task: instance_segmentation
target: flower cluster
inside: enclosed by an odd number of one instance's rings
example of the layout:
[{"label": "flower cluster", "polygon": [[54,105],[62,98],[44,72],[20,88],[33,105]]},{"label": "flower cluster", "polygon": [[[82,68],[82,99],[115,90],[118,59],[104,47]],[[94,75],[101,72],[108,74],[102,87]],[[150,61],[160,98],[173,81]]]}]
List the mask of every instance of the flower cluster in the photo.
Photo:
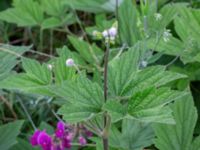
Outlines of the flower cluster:
[{"label": "flower cluster", "polygon": [[109,39],[110,37],[110,40],[115,40],[115,39],[117,35],[117,28],[115,27],[111,27],[110,29],[106,30],[103,31],[102,34],[105,39]]},{"label": "flower cluster", "polygon": [[156,20],[156,21],[160,21],[162,18],[162,14],[158,13],[155,13],[154,16]]},{"label": "flower cluster", "polygon": [[34,146],[39,146],[43,149],[41,150],[61,150],[70,149],[72,145],[72,142],[77,140],[81,147],[87,144],[86,136],[88,138],[92,136],[92,133],[83,126],[82,125],[74,126],[63,123],[65,122],[60,121],[57,123],[57,127],[54,134],[53,135],[49,135],[44,129],[44,131],[36,130],[32,136],[31,135],[30,141],[33,147]]},{"label": "flower cluster", "polygon": [[172,30],[166,29],[165,30],[163,33],[163,38],[164,42],[168,42],[169,41],[171,36],[172,36],[171,31]]},{"label": "flower cluster", "polygon": [[116,26],[115,28],[114,26],[110,28],[103,31],[104,32],[95,31],[97,30],[93,31],[93,36],[99,39],[100,39],[104,38],[106,42],[114,43],[115,39],[116,39],[117,35],[118,32]]}]

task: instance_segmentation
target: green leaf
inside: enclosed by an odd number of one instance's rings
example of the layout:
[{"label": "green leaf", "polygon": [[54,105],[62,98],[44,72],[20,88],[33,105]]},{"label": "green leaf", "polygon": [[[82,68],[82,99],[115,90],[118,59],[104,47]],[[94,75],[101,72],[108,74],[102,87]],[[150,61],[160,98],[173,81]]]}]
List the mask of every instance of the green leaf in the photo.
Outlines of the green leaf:
[{"label": "green leaf", "polygon": [[9,149],[10,150],[39,150],[39,148],[34,147],[28,142],[20,138],[18,138],[17,141],[18,142]]},{"label": "green leaf", "polygon": [[94,64],[100,64],[101,60],[103,56],[103,54],[102,50],[95,45],[96,44],[91,45],[88,43],[82,40],[75,37],[69,36],[69,39],[73,46],[80,54],[85,61],[90,63],[92,64],[96,63]]},{"label": "green leaf", "polygon": [[150,146],[153,142],[154,134],[150,124],[142,123],[137,121],[126,119],[124,119],[122,125],[122,131],[120,132],[117,128],[113,126],[111,129],[111,131],[109,141],[111,146],[119,149],[130,150],[139,150],[143,149],[148,146]]},{"label": "green leaf", "polygon": [[52,77],[51,72],[45,64],[41,65],[38,61],[31,59],[24,58],[22,61],[23,68],[26,72],[27,76],[28,76],[33,79],[37,81],[42,84],[47,84],[51,83]]},{"label": "green leaf", "polygon": [[101,87],[96,83],[92,83],[90,80],[85,77],[80,77],[77,82],[66,82],[61,85],[63,86],[52,88],[53,92],[58,96],[61,97],[66,100],[70,103],[63,106],[60,111],[61,113],[67,121],[74,122],[83,121],[84,119],[88,119],[100,112],[104,102],[103,91]]},{"label": "green leaf", "polygon": [[124,106],[119,102],[115,100],[109,100],[104,104],[103,109],[106,110],[111,116],[111,118],[112,122],[116,122],[122,119],[123,119],[127,112],[127,110],[125,106]]},{"label": "green leaf", "polygon": [[[151,28],[150,30],[152,30],[158,33],[158,32],[162,32],[163,30],[164,29],[169,25],[178,14],[178,10],[180,7],[180,9],[186,6],[186,4],[184,3],[169,3],[171,4],[166,4],[160,9],[158,13],[162,15],[162,18],[160,20],[156,20],[155,15],[156,11],[152,13],[150,18],[148,20],[148,28]],[[150,10],[152,9],[150,5]],[[152,25],[152,28],[151,27]]]},{"label": "green leaf", "polygon": [[74,104],[79,104],[83,106],[91,107],[96,108],[101,108],[101,107],[103,104],[104,97],[102,88],[96,83],[91,82],[90,80],[85,77],[79,77],[78,81],[77,82],[73,82],[67,81],[60,86],[56,87],[52,87],[53,92],[58,96],[63,98],[68,101],[73,103]]},{"label": "green leaf", "polygon": [[[182,56],[181,58],[184,63],[193,62],[197,61],[200,62],[199,60],[200,50],[200,45],[198,41],[200,40],[200,35],[198,31],[200,30],[200,20],[198,16],[200,15],[200,12],[197,10],[188,8],[184,7],[186,8],[179,9],[179,16],[176,17],[175,22],[175,27],[176,31],[184,43],[184,48],[183,52],[181,56]],[[186,29],[188,30],[185,30]]]},{"label": "green leaf", "polygon": [[106,4],[107,1],[105,0],[81,0],[82,1],[78,0],[75,0],[71,1],[65,1],[65,3],[72,7],[74,9],[75,9],[88,12],[95,13],[105,12],[105,9],[103,8],[103,4]]},{"label": "green leaf", "polygon": [[0,82],[0,88],[15,90],[19,90],[25,92],[29,92],[37,94],[51,95],[52,97],[52,92],[48,89],[51,84],[52,80],[52,76],[51,72],[45,64],[41,65],[40,63],[35,60],[27,59],[23,59],[23,67],[26,72],[27,73],[24,73],[14,74],[5,79]]},{"label": "green leaf", "polygon": [[193,103],[192,96],[188,95],[179,100],[175,102],[175,103],[172,107],[174,119],[175,119],[176,123],[175,125],[159,124],[155,125],[155,132],[157,139],[156,137],[155,143],[156,147],[161,150],[167,150],[171,149],[176,150],[190,150],[193,137],[193,133],[194,129],[197,119],[197,111]]},{"label": "green leaf", "polygon": [[147,88],[148,87],[154,86],[155,87],[159,87],[164,85],[172,81],[182,78],[186,78],[188,76],[181,74],[177,73],[168,71],[165,71],[165,67],[163,66],[151,66],[153,67],[148,67],[144,69],[139,71],[132,75],[132,78],[124,89],[121,93],[121,95],[125,96],[129,96],[134,93],[138,91],[140,91]]},{"label": "green leaf", "polygon": [[183,92],[173,91],[167,88],[158,88],[160,89],[152,88],[148,88],[146,89],[138,92],[134,94],[131,98],[128,103],[128,114],[135,119],[136,119],[147,122],[153,122],[166,123],[173,124],[174,122],[173,118],[172,117],[170,109],[166,105],[175,100],[187,94],[188,93]]},{"label": "green leaf", "polygon": [[[175,56],[180,56],[183,52],[184,47],[184,43],[178,39],[173,37],[170,37],[168,42],[166,42],[162,39],[159,39],[161,40],[150,38],[152,39],[148,40],[148,47],[152,49],[155,49],[155,51],[164,53],[165,54]],[[162,38],[161,36],[160,38]]]},{"label": "green leaf", "polygon": [[18,62],[17,59],[19,56],[20,58],[22,54],[30,49],[30,47],[20,46],[21,47],[8,45],[1,44],[0,47],[0,81],[4,79],[10,75],[10,72]]},{"label": "green leaf", "polygon": [[23,121],[18,121],[10,123],[0,126],[0,134],[1,132],[0,139],[0,149],[3,150],[7,150],[12,146],[17,143],[16,138],[20,132],[20,128],[22,127]]},{"label": "green leaf", "polygon": [[132,47],[120,57],[113,60],[109,63],[108,76],[108,87],[110,94],[116,96],[120,96],[124,89],[132,78],[133,74],[134,73],[138,70],[140,57],[141,53],[140,51],[141,51],[139,47]]},{"label": "green leaf", "polygon": [[62,25],[62,23],[58,18],[52,17],[51,18],[45,19],[42,24],[42,29],[49,29],[57,27],[61,25]]},{"label": "green leaf", "polygon": [[31,0],[14,0],[13,3],[13,5],[14,7],[1,12],[0,15],[0,19],[5,21],[9,23],[14,23],[18,25],[19,26],[34,26],[39,25],[42,23],[43,19],[43,13],[42,9],[39,4],[38,2]]},{"label": "green leaf", "polygon": [[138,16],[138,12],[135,3],[134,5],[132,0],[124,0],[124,1],[121,5],[119,9],[119,37],[121,38],[121,42],[124,43],[125,43],[130,46],[132,46],[140,39],[140,35],[139,30],[137,27]]},{"label": "green leaf", "polygon": [[66,5],[64,4],[64,0],[40,0],[41,2],[42,7],[45,11],[46,13],[52,16],[54,16],[59,17],[65,13]]},{"label": "green leaf", "polygon": [[191,150],[200,150],[200,136],[199,136],[195,138],[192,144],[192,146]]},{"label": "green leaf", "polygon": [[[67,53],[60,56],[61,57],[56,58],[54,62],[53,63],[53,67],[55,78],[55,82],[58,84],[60,84],[67,80],[72,80],[72,81],[76,79],[76,69],[73,67],[67,67],[66,64],[66,60],[69,58],[74,58],[74,56],[69,52],[71,51],[67,51]],[[75,57],[75,63],[77,59]]]},{"label": "green leaf", "polygon": [[91,107],[84,106],[80,106],[72,103],[73,104],[67,104],[61,107],[58,112],[59,114],[63,115],[64,120],[67,122],[71,123],[75,123],[83,121],[86,121],[92,118],[98,113],[99,113],[99,110],[95,108]]},{"label": "green leaf", "polygon": [[178,4],[172,7],[177,10],[175,11],[179,14],[175,17],[174,21],[175,27],[176,32],[180,38],[181,39],[178,39],[174,37],[170,37],[168,42],[165,42],[162,38],[162,34],[160,38],[161,39],[151,39],[147,42],[149,47],[165,54],[176,56],[180,56],[180,59],[184,62],[182,63],[200,62],[200,45],[198,41],[200,40],[200,35],[198,31],[200,30],[200,21],[199,17],[200,13],[199,11],[194,9],[185,7],[187,5],[180,5]]}]

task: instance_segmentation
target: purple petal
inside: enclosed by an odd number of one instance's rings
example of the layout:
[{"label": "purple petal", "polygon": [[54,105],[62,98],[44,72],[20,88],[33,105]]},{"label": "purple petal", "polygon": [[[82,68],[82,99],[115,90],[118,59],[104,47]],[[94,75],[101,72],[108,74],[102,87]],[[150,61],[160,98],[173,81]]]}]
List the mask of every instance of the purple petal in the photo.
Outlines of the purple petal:
[{"label": "purple petal", "polygon": [[82,136],[81,136],[77,139],[79,140],[79,144],[83,146],[87,144],[87,143],[86,139]]},{"label": "purple petal", "polygon": [[40,130],[36,130],[32,136],[31,135],[30,142],[32,146],[34,146],[38,145],[38,136],[40,135],[41,131]]},{"label": "purple petal", "polygon": [[52,140],[51,136],[46,133],[46,131],[42,131],[38,137],[38,143],[43,149],[44,150],[51,150]]}]

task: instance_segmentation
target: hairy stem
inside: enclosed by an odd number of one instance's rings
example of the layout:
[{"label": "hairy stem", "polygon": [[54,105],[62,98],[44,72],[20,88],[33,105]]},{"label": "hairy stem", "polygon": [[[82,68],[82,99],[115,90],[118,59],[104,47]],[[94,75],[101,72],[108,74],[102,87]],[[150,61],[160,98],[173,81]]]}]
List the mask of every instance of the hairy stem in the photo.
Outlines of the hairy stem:
[{"label": "hairy stem", "polygon": [[109,40],[107,44],[106,42],[106,49],[104,61],[104,97],[105,103],[107,101],[108,89],[108,66],[109,52],[109,42],[110,42]]},{"label": "hairy stem", "polygon": [[[108,93],[108,68],[109,52],[109,48],[110,44],[109,46],[110,41],[109,40],[106,44],[106,49],[104,61],[104,98],[105,102],[107,101]],[[108,142],[108,130],[110,122],[109,120],[108,122],[108,116],[106,112],[105,111],[104,118],[104,129],[102,137],[104,150],[108,150],[109,149]]]}]

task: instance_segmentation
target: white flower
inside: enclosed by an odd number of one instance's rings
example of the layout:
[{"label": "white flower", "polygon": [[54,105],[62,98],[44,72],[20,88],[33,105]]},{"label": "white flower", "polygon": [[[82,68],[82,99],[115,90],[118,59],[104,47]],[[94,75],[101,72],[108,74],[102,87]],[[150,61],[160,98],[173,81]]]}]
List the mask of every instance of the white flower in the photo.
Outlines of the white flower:
[{"label": "white flower", "polygon": [[146,67],[148,63],[148,62],[143,60],[142,62],[141,60],[141,65],[142,67]]},{"label": "white flower", "polygon": [[115,27],[111,27],[108,31],[110,37],[116,37],[117,33],[117,28]]},{"label": "white flower", "polygon": [[107,38],[109,34],[108,35],[108,30],[104,30],[102,33],[103,37],[106,38]]},{"label": "white flower", "polygon": [[115,27],[111,27],[110,29],[106,30],[103,31],[102,34],[104,38],[106,38],[110,36],[111,37],[116,37],[117,33],[117,28]]},{"label": "white flower", "polygon": [[50,71],[51,70],[53,69],[53,65],[49,64],[48,63],[47,67]]},{"label": "white flower", "polygon": [[75,65],[74,60],[72,58],[68,58],[66,61],[66,66],[71,67]]},{"label": "white flower", "polygon": [[94,30],[92,33],[93,36],[97,36],[98,31]]},{"label": "white flower", "polygon": [[157,22],[158,21],[162,19],[162,15],[159,13],[155,13],[154,16]]},{"label": "white flower", "polygon": [[165,29],[165,31],[163,33],[163,40],[166,42],[168,42],[171,36],[171,30],[167,29]]}]

